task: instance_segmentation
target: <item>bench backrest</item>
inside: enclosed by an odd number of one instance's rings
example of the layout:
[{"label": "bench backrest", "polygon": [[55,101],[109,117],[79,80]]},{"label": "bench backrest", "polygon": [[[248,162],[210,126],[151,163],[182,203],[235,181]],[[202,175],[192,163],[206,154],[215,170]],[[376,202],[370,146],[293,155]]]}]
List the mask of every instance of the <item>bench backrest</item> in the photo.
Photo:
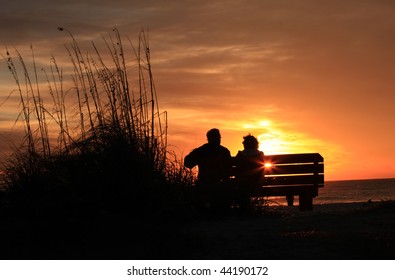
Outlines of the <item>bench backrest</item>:
[{"label": "bench backrest", "polygon": [[292,154],[270,155],[265,156],[265,171],[266,186],[289,186],[293,185],[308,186],[312,186],[318,188],[324,186],[324,158],[318,153],[309,153],[305,154]]},{"label": "bench backrest", "polygon": [[309,153],[307,154],[294,154],[272,155],[265,156],[265,171],[266,185],[311,185],[317,187],[324,187],[324,158],[318,153]]}]

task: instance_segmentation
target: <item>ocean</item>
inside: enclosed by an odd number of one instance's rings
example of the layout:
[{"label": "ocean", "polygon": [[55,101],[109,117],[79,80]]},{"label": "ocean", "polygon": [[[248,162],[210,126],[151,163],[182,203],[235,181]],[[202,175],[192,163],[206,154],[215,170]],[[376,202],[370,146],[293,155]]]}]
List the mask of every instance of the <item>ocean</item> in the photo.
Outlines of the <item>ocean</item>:
[{"label": "ocean", "polygon": [[[395,177],[390,179],[378,179],[356,180],[326,181],[323,188],[320,188],[318,192],[318,196],[313,199],[313,204],[349,203],[358,202],[366,202],[370,200],[373,202],[391,200],[395,200]],[[275,204],[286,205],[286,199],[278,197],[280,198],[270,198]],[[294,202],[298,203],[296,197]]]},{"label": "ocean", "polygon": [[[319,189],[317,197],[313,198],[313,204],[349,203],[358,202],[368,202],[369,200],[373,202],[391,200],[395,200],[395,178],[388,179],[376,179],[356,180],[326,181],[323,187]],[[270,204],[286,205],[286,201],[284,197],[269,197]],[[299,200],[295,197],[295,205]],[[0,182],[2,177],[0,173]]]}]

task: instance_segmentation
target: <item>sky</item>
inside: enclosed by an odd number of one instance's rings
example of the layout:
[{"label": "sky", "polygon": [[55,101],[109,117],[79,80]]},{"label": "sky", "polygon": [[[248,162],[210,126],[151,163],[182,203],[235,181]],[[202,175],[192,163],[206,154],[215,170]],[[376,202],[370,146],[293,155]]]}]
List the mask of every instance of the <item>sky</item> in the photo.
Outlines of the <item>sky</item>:
[{"label": "sky", "polygon": [[[52,55],[62,60],[66,55],[64,45],[69,39],[56,28],[60,26],[69,29],[79,42],[100,41],[102,35],[110,32],[115,26],[126,39],[136,40],[142,28],[148,30],[152,67],[160,108],[168,113],[168,131],[169,147],[182,157],[198,146],[206,142],[205,132],[214,127],[221,129],[222,143],[235,155],[242,147],[242,137],[250,133],[258,137],[261,149],[267,154],[288,153],[320,153],[325,159],[325,180],[384,178],[395,177],[395,132],[393,128],[395,121],[395,17],[395,2],[387,0],[322,0],[266,0],[184,1],[147,0],[143,1],[125,0],[58,0],[13,0],[0,10],[0,53],[4,56],[7,49],[16,49],[23,55],[30,56],[32,45],[39,63],[48,64]],[[5,99],[16,87],[5,61],[0,62],[0,152],[9,150],[9,141],[16,143],[21,134],[12,127],[17,117],[18,105],[13,98]]]}]

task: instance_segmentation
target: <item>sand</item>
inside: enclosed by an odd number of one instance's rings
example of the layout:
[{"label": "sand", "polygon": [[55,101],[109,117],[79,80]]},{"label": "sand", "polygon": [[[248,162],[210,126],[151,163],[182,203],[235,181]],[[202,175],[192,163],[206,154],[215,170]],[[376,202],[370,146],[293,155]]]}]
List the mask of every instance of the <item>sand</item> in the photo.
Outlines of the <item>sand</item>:
[{"label": "sand", "polygon": [[237,215],[222,217],[214,217],[184,225],[178,235],[178,240],[174,246],[181,249],[175,250],[172,257],[186,259],[269,259],[282,260],[299,259],[303,260],[310,259],[368,259],[395,259],[395,208],[393,203],[349,203],[345,204],[336,204],[314,205],[314,211],[304,212],[299,211],[298,207],[269,207],[263,215]]},{"label": "sand", "polygon": [[66,223],[62,220],[34,219],[20,215],[8,216],[4,214],[0,228],[0,236],[2,241],[1,259],[132,259],[223,260],[231,259],[236,260],[330,260],[334,259],[359,260],[395,259],[395,202],[360,203],[314,205],[314,210],[309,212],[300,212],[298,207],[274,206],[266,208],[263,213],[249,214],[235,212],[229,213],[209,213],[192,217],[189,213],[185,215],[170,216],[166,218],[144,219],[139,220],[110,217],[95,220],[87,216],[78,217],[75,221],[68,219]]}]

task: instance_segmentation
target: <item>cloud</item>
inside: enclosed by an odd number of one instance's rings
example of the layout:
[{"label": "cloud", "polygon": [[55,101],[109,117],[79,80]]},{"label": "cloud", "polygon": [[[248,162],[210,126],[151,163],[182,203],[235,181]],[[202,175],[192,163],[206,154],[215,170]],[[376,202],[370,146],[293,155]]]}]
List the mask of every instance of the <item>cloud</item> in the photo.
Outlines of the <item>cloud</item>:
[{"label": "cloud", "polygon": [[[342,1],[316,1],[312,0],[292,1],[238,0],[214,1],[104,0],[65,0],[53,1],[47,0],[27,1],[18,0],[7,2],[0,11],[0,36],[3,46],[16,47],[29,62],[32,43],[40,67],[48,66],[52,53],[63,67],[68,60],[63,44],[71,42],[68,34],[57,30],[58,25],[70,30],[80,43],[85,53],[92,52],[90,44],[92,39],[106,52],[100,36],[112,32],[113,27],[118,27],[122,36],[129,37],[135,44],[141,28],[148,28],[153,71],[161,107],[169,112],[172,135],[178,137],[179,143],[193,133],[204,134],[208,125],[223,126],[231,136],[237,133],[233,131],[241,123],[263,118],[270,118],[280,123],[292,123],[292,128],[314,139],[325,139],[336,146],[340,141],[352,149],[370,145],[361,140],[368,130],[376,142],[389,141],[382,145],[389,151],[395,136],[387,133],[395,120],[393,115],[395,100],[393,93],[395,82],[392,76],[395,70],[395,22],[393,18],[395,7],[393,1],[380,0]],[[15,86],[5,67],[1,64],[4,71],[0,69],[0,103]],[[17,97],[1,109],[0,117],[3,121],[12,118],[12,108],[17,108]],[[128,54],[131,72],[135,69],[133,53],[129,45]],[[267,110],[276,108],[275,112]]]}]

